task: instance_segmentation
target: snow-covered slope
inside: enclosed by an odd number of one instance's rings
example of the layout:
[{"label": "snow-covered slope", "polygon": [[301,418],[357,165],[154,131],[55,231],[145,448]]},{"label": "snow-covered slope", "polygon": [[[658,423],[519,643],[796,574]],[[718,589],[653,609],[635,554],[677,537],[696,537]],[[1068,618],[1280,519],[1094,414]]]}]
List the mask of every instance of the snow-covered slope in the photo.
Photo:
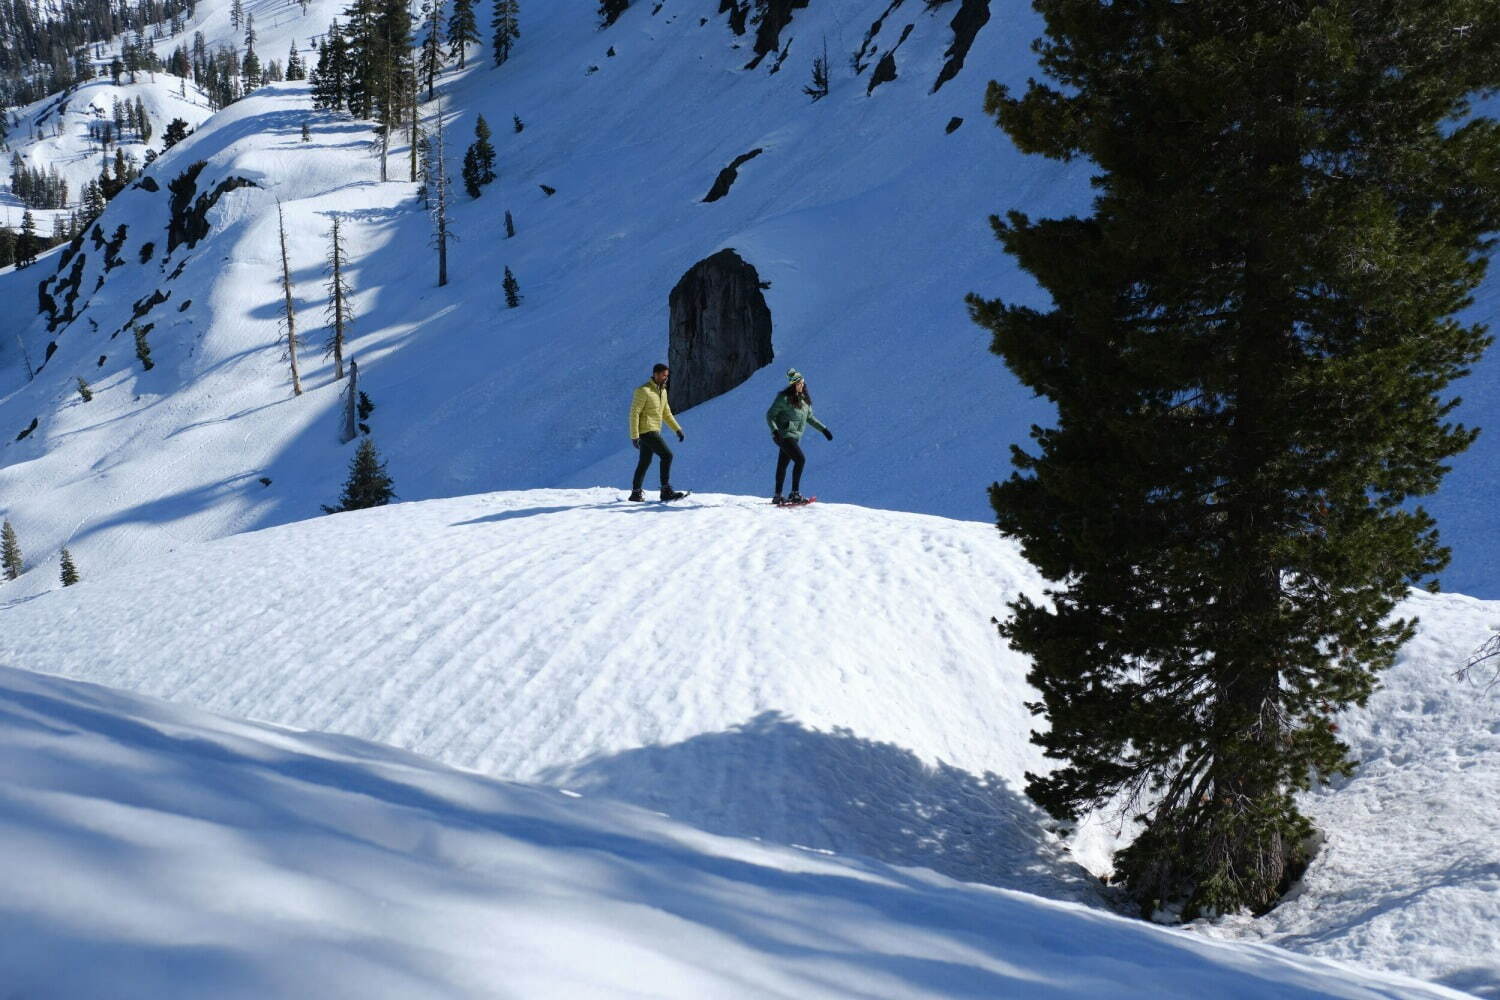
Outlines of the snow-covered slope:
[{"label": "snow-covered slope", "polygon": [[1023,996],[1045,998],[1440,998],[1457,993],[1254,945],[1226,945],[1064,904],[899,869],[715,837],[639,810],[483,779],[371,744],[234,722],[89,685],[0,668],[0,963],[9,995],[134,998],[443,998],[508,996],[590,998],[907,998]]},{"label": "snow-covered slope", "polygon": [[0,663],[89,679],[251,718],[373,739],[495,775],[550,782],[637,802],[709,829],[937,868],[953,876],[1052,894],[1095,896],[1039,827],[1041,816],[1017,794],[1025,771],[1044,764],[1026,739],[1024,661],[1007,649],[988,621],[1020,587],[1036,588],[1032,571],[985,525],[827,504],[788,512],[743,497],[695,496],[680,507],[628,505],[615,490],[526,492],[402,505],[311,521],[198,546],[7,610],[0,634]]},{"label": "snow-covered slope", "polygon": [[[335,494],[348,450],[337,445],[339,390],[320,351],[325,233],[334,212],[347,219],[358,317],[351,347],[377,410],[371,425],[403,496],[418,499],[496,489],[623,484],[633,462],[623,425],[629,391],[666,352],[668,291],[694,262],[732,246],[768,281],[776,361],[739,388],[686,414],[676,485],[741,493],[769,491],[773,458],[761,415],[789,364],[805,372],[835,442],[813,441],[808,486],[828,498],[983,520],[986,483],[1007,473],[1006,451],[1044,411],[989,354],[961,299],[970,290],[1036,302],[1038,293],[993,241],[985,215],[1013,207],[1051,215],[1084,206],[1088,168],[1021,156],[979,110],[989,78],[1020,85],[1034,68],[1027,47],[1039,24],[1020,0],[996,0],[960,75],[931,93],[950,44],[953,5],[898,4],[871,38],[879,53],[895,48],[898,77],[866,96],[871,71],[855,77],[847,62],[888,5],[867,0],[813,0],[783,33],[783,69],[771,57],[750,71],[750,36],[734,36],[713,0],[636,4],[606,32],[572,4],[529,4],[515,56],[498,70],[477,50],[468,70],[444,74],[449,149],[455,166],[481,113],[496,131],[499,177],[477,202],[458,192],[452,281],[438,289],[428,225],[407,182],[379,183],[367,126],[310,111],[305,87],[279,84],[225,110],[151,168],[159,192],[129,191],[110,206],[101,230],[129,229],[119,266],[106,270],[102,248],[86,244],[77,281],[48,288],[60,314],[71,294],[78,319],[24,322],[20,332],[35,360],[57,345],[41,376],[27,385],[14,337],[0,337],[9,394],[0,399],[0,503],[39,564],[68,544],[86,563],[124,563],[178,543],[307,517]],[[239,176],[255,184],[225,193],[205,215],[212,230],[198,246],[166,252],[170,181],[201,159],[197,196]],[[306,395],[291,400],[279,336],[276,201],[286,213],[299,326],[314,344],[302,356]],[[1461,569],[1449,578],[1484,594],[1486,533],[1458,530]],[[826,34],[835,69],[832,94],[815,104],[802,93],[814,47]],[[0,298],[29,305],[61,256],[0,280]],[[720,168],[756,148],[725,199],[702,203]],[[133,316],[148,332],[155,369],[142,372],[126,328]],[[522,284],[523,307],[505,310],[498,279],[509,266]],[[199,11],[211,45],[231,39],[208,0]],[[1456,497],[1479,469],[1483,453],[1459,461]],[[274,31],[323,30],[312,14]],[[75,391],[80,375],[97,390],[89,405]],[[396,148],[392,176],[404,178],[405,150]],[[518,235],[503,239],[504,212],[512,212]],[[158,289],[171,299],[139,313]]]},{"label": "snow-covered slope", "polygon": [[[161,150],[161,137],[168,123],[178,117],[195,129],[212,114],[207,98],[191,83],[169,74],[139,72],[134,83],[128,82],[128,74],[118,86],[106,78],[86,82],[67,94],[53,96],[12,112],[18,122],[12,127],[9,147],[30,168],[45,173],[54,167],[67,185],[68,197],[76,205],[86,183],[99,177],[101,166],[107,158],[112,174],[116,148],[133,157],[137,167],[144,162],[147,149]],[[90,126],[112,120],[113,105],[138,102],[145,108],[154,133],[150,143],[142,142],[137,134],[128,131],[104,153],[90,137]],[[0,192],[6,222],[18,229],[23,211],[22,203],[7,189]],[[33,210],[41,234],[50,235],[52,215],[62,214],[51,210]],[[10,177],[10,154],[6,155],[3,170],[8,185]],[[39,280],[45,267],[24,274]],[[12,313],[5,321],[16,324],[21,317]],[[14,362],[15,346],[12,342],[7,358]],[[34,295],[23,300],[28,306],[34,299]]]},{"label": "snow-covered slope", "polygon": [[[500,777],[534,780],[639,804],[712,831],[878,859],[1069,900],[1101,902],[1020,794],[1023,772],[1047,766],[1030,743],[1024,666],[987,623],[1015,593],[1040,591],[1034,573],[990,526],[825,503],[786,512],[741,496],[703,495],[673,506],[627,504],[612,490],[496,494],[359,511],[198,545],[113,573],[83,565],[84,583],[9,607],[0,630],[0,664],[68,675],[246,717],[370,738]],[[1420,616],[1423,629],[1369,706],[1342,721],[1364,768],[1352,779],[1305,801],[1329,840],[1296,896],[1264,920],[1226,922],[1206,929],[1428,978],[1492,997],[1500,985],[1493,928],[1500,925],[1500,837],[1489,820],[1500,805],[1500,737],[1494,726],[1497,696],[1455,684],[1451,674],[1500,618],[1500,606],[1467,598],[1414,594],[1402,612]],[[1096,864],[1113,826],[1100,816],[1073,849]]]}]

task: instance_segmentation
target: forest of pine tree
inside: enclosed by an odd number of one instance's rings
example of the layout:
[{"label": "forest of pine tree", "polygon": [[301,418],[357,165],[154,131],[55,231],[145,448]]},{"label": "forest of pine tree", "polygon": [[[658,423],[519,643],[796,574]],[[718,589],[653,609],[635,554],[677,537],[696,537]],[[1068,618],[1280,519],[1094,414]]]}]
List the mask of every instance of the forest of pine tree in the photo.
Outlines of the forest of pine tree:
[{"label": "forest of pine tree", "polygon": [[991,490],[999,526],[1052,583],[1046,600],[1017,599],[1001,632],[1029,658],[1046,726],[1033,737],[1059,768],[1029,781],[1028,794],[1058,818],[1119,803],[1142,823],[1140,835],[1116,856],[1116,872],[1147,912],[1180,907],[1183,917],[1269,908],[1307,860],[1312,828],[1293,798],[1313,781],[1346,772],[1352,763],[1332,719],[1342,707],[1363,702],[1414,626],[1389,615],[1410,586],[1426,582],[1447,563],[1433,519],[1412,501],[1435,491],[1449,460],[1474,438],[1455,423],[1445,387],[1476,360],[1489,340],[1484,328],[1455,320],[1484,274],[1484,236],[1500,227],[1500,123],[1470,116],[1467,95],[1500,85],[1500,36],[1483,0],[1406,0],[1382,5],[1100,4],[1037,0],[1048,27],[1038,51],[1048,78],[1017,98],[992,83],[986,106],[1023,151],[1061,159],[1084,156],[1096,168],[1093,214],[1081,218],[993,220],[1001,243],[1052,297],[1048,310],[970,297],[973,314],[1017,378],[1056,405],[1056,421],[1012,454],[1016,472]]}]

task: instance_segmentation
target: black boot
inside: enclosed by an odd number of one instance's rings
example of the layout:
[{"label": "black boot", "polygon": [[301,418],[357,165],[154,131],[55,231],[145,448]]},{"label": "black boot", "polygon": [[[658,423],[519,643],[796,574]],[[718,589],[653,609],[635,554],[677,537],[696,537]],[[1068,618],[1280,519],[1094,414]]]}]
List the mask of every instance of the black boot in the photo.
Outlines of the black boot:
[{"label": "black boot", "polygon": [[628,498],[629,501],[638,502],[643,502],[644,500],[643,494],[641,490],[637,489],[632,491]]},{"label": "black boot", "polygon": [[659,494],[661,502],[670,502],[680,499],[686,495],[686,493],[673,490],[670,485],[663,485]]}]

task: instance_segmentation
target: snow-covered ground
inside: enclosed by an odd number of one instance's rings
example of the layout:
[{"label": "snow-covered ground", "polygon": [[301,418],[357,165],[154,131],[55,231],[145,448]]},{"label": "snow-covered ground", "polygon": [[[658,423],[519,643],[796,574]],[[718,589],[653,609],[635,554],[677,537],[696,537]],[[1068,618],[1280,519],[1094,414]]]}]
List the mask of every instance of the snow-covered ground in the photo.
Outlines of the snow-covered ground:
[{"label": "snow-covered ground", "polygon": [[[812,442],[808,486],[831,500],[983,520],[986,484],[1008,474],[1008,447],[1048,414],[988,351],[962,297],[971,290],[1041,304],[1031,278],[1018,271],[993,238],[987,214],[1019,207],[1037,216],[1083,210],[1087,168],[1021,155],[980,111],[985,84],[993,77],[1020,87],[1035,70],[1029,44],[1040,23],[1022,0],[997,0],[962,73],[932,94],[951,41],[953,6],[898,5],[871,41],[897,53],[898,78],[867,94],[869,71],[855,77],[846,58],[857,50],[887,2],[816,0],[782,34],[790,55],[773,75],[774,58],[750,70],[750,37],[733,35],[714,0],[636,3],[612,29],[596,31],[592,16],[571,4],[528,4],[522,38],[505,66],[495,68],[482,46],[467,69],[444,73],[442,98],[454,173],[480,113],[495,131],[499,177],[477,201],[458,191],[451,282],[438,289],[428,226],[398,146],[392,168],[395,181],[380,183],[368,124],[311,111],[305,85],[275,84],[213,117],[148,171],[162,189],[129,191],[110,205],[102,230],[127,226],[122,264],[107,271],[103,253],[87,245],[73,323],[49,331],[41,320],[0,319],[21,338],[34,363],[57,350],[36,381],[28,382],[15,335],[0,336],[0,505],[38,559],[68,545],[81,560],[121,565],[190,540],[301,519],[334,496],[348,456],[337,440],[340,391],[322,354],[326,232],[335,213],[345,217],[357,297],[352,351],[375,405],[372,427],[400,491],[409,500],[497,490],[624,483],[634,457],[623,428],[629,392],[667,352],[667,294],[691,265],[724,247],[735,247],[768,283],[776,360],[744,385],[685,414],[677,485],[750,495],[769,491],[774,456],[762,422],[788,365],[806,372],[820,414],[837,438]],[[1458,461],[1438,511],[1459,553],[1447,586],[1494,596],[1486,571],[1492,505],[1473,502],[1498,451],[1479,449]],[[236,175],[258,185],[228,192],[208,215],[213,231],[196,249],[165,256],[168,183],[198,159],[199,194]],[[286,213],[306,394],[293,400],[282,357],[275,205]],[[256,13],[264,55],[323,30],[332,7],[279,23],[269,8]],[[124,330],[139,304],[159,289],[172,297],[138,319],[149,324],[154,370],[143,373]],[[59,256],[0,280],[0,299],[29,307]],[[834,67],[832,93],[814,104],[801,91],[825,35]],[[203,30],[210,46],[237,41],[220,3],[203,0],[191,30]],[[727,197],[701,201],[724,165],[756,148]],[[503,308],[500,275],[514,271],[524,297],[521,309]],[[1482,425],[1497,397],[1469,385]],[[75,389],[82,376],[95,388],[85,405]],[[518,231],[503,239],[503,215],[511,211]]]},{"label": "snow-covered ground", "polygon": [[[1036,575],[989,525],[825,503],[784,511],[746,497],[698,494],[677,506],[627,504],[614,489],[495,494],[394,506],[308,521],[194,546],[114,572],[82,564],[83,584],[18,603],[2,613],[0,664],[91,680],[237,716],[375,740],[461,767],[626,800],[713,832],[935,870],[954,877],[1102,907],[1105,902],[1019,792],[1025,771],[1047,766],[1030,744],[1024,662],[1005,647],[987,620],[1018,592],[1038,593]],[[1343,721],[1364,768],[1352,779],[1305,801],[1329,840],[1295,899],[1261,921],[1233,920],[1203,929],[1443,982],[1486,997],[1500,989],[1494,927],[1500,926],[1500,835],[1489,821],[1500,804],[1500,740],[1493,721],[1499,696],[1455,683],[1451,674],[1500,618],[1500,604],[1415,593],[1403,610],[1421,616],[1423,629],[1370,705]],[[1109,846],[1109,818],[1100,816],[1073,849],[1095,867]]]},{"label": "snow-covered ground", "polygon": [[1459,997],[1449,990],[1253,945],[1218,943],[1068,904],[948,880],[933,874],[712,836],[642,810],[484,779],[371,744],[232,721],[98,687],[0,667],[0,967],[10,996],[146,998],[380,998],[541,997],[709,1000],[983,997],[1074,998],[1357,998],[1361,1000]]}]

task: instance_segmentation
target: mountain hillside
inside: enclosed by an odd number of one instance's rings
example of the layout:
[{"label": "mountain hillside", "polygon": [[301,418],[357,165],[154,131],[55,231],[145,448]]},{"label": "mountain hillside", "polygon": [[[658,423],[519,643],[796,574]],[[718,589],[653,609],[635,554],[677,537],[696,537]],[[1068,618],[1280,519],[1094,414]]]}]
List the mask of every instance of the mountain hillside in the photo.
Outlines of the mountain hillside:
[{"label": "mountain hillside", "polygon": [[[499,178],[476,200],[456,191],[450,283],[439,289],[430,225],[410,182],[380,182],[369,124],[311,110],[305,84],[275,84],[222,111],[146,171],[152,185],[123,192],[82,245],[0,278],[0,296],[43,314],[8,318],[42,373],[28,383],[16,336],[0,337],[0,502],[35,562],[47,566],[65,544],[84,565],[122,565],[181,543],[305,518],[334,497],[353,444],[340,444],[343,389],[323,355],[327,234],[334,214],[345,222],[356,316],[350,349],[375,410],[369,424],[404,499],[420,499],[498,489],[626,484],[634,460],[623,420],[630,391],[667,352],[667,294],[694,263],[730,246],[757,270],[773,319],[774,360],[737,389],[685,412],[677,487],[768,495],[774,458],[761,415],[789,366],[804,372],[834,442],[812,441],[807,487],[831,500],[987,520],[985,485],[1008,472],[1007,448],[1047,413],[992,357],[961,300],[969,290],[1038,302],[1036,288],[998,249],[985,215],[1015,207],[1043,216],[1086,206],[1088,167],[1021,156],[979,110],[991,77],[1019,87],[1035,69],[1028,47],[1040,26],[1024,2],[993,0],[961,70],[934,92],[955,45],[954,16],[970,5],[818,0],[791,12],[774,52],[755,60],[756,34],[711,0],[637,3],[604,32],[576,5],[526,3],[522,38],[509,63],[496,69],[479,46],[465,69],[445,71],[438,100],[423,109],[431,129],[441,106],[452,175],[481,113],[495,132]],[[1460,559],[1447,585],[1487,595],[1488,506],[1474,503],[1493,453],[1486,440],[1458,466],[1437,508]],[[281,318],[277,202],[285,218],[305,394],[292,399]],[[304,18],[256,17],[267,53],[322,31],[336,7],[316,7]],[[814,103],[802,92],[826,36],[833,69],[829,96]],[[235,41],[221,6],[204,1],[196,23],[213,45]],[[1486,367],[1466,389],[1479,423],[1492,405]],[[704,202],[723,168],[756,150],[722,199]],[[509,267],[521,286],[521,307],[506,309],[500,279]],[[134,335],[143,329],[153,368],[136,360]],[[6,587],[11,597],[38,591],[39,576]],[[395,147],[390,175],[405,178],[406,149]],[[870,89],[886,54],[897,76]]]},{"label": "mountain hillside", "polygon": [[[1026,664],[1006,647],[987,620],[1019,592],[1037,596],[1041,583],[1011,545],[986,525],[821,502],[795,511],[732,495],[697,495],[676,505],[628,504],[616,490],[500,493],[351,512],[197,545],[111,573],[11,606],[0,630],[0,664],[98,682],[253,719],[377,740],[461,767],[629,801],[709,831],[906,865],[1058,899],[1107,906],[1109,899],[1078,863],[1105,873],[1121,817],[1094,816],[1065,844],[1021,794],[1025,773],[1049,766],[1030,743]],[[1367,707],[1339,719],[1362,769],[1302,803],[1328,838],[1299,888],[1271,915],[1198,925],[1207,934],[1262,939],[1294,950],[1400,972],[1492,997],[1500,987],[1495,931],[1500,925],[1500,836],[1491,819],[1500,809],[1500,732],[1493,721],[1497,694],[1453,680],[1453,673],[1500,621],[1500,603],[1415,592],[1400,611],[1421,618],[1420,632]]]},{"label": "mountain hillside", "polygon": [[[125,79],[117,86],[107,78],[86,82],[65,95],[58,95],[12,112],[16,123],[11,128],[10,150],[29,168],[44,173],[54,169],[66,185],[70,202],[77,203],[87,182],[98,179],[101,167],[107,161],[113,174],[116,151],[124,152],[138,167],[145,162],[148,150],[160,150],[167,125],[174,119],[181,119],[194,129],[213,113],[206,98],[193,84],[169,74],[140,72],[134,84]],[[94,130],[112,121],[116,103],[143,106],[151,128],[151,142],[134,130],[113,136],[107,151],[101,149]],[[4,204],[8,223],[18,229],[23,209],[22,202],[10,191],[0,192],[0,204]],[[52,233],[52,216],[67,212],[35,208],[33,215],[43,236]],[[24,273],[39,280],[44,269],[34,268]],[[5,177],[10,180],[11,156],[6,156]],[[20,317],[12,316],[6,321],[14,323]],[[15,342],[9,345],[13,355]]]}]

